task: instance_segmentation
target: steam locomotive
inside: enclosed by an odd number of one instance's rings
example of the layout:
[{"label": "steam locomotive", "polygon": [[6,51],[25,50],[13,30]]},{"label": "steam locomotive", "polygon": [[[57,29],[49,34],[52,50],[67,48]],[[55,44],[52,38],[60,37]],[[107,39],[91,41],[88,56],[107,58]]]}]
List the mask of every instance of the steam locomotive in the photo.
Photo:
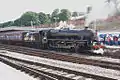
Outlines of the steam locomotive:
[{"label": "steam locomotive", "polygon": [[62,29],[48,29],[32,31],[14,31],[0,32],[0,43],[10,44],[17,45],[27,46],[30,47],[44,49],[55,49],[64,50],[66,49],[70,51],[74,51],[78,53],[78,52],[89,51],[95,53],[96,53],[96,50],[100,53],[102,54],[101,51],[98,50],[103,49],[103,46],[99,44],[98,44],[97,40],[97,36],[95,32],[92,30],[88,30],[90,29],[86,28],[82,30],[78,30]]}]

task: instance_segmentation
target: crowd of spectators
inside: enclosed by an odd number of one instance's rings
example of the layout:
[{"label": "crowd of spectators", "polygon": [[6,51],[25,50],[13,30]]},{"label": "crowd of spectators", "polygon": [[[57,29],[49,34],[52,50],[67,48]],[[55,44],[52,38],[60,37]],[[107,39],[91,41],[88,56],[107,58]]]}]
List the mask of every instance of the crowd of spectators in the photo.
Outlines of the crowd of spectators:
[{"label": "crowd of spectators", "polygon": [[97,35],[99,36],[99,40],[101,44],[113,46],[113,45],[118,46],[120,46],[120,34],[106,34],[105,33]]}]

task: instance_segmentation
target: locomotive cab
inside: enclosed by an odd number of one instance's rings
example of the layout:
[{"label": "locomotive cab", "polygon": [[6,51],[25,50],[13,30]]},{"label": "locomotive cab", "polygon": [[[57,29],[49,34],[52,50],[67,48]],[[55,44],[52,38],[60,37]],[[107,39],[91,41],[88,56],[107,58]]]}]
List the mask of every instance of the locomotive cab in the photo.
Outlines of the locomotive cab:
[{"label": "locomotive cab", "polygon": [[48,34],[49,30],[42,30],[38,32],[40,33],[39,34],[40,46],[42,49],[48,49],[48,36],[49,32]]}]

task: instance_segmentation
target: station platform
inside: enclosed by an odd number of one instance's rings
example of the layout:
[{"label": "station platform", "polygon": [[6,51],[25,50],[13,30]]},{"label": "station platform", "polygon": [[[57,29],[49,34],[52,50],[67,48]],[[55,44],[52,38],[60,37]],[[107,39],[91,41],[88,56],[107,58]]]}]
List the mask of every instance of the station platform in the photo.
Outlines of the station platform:
[{"label": "station platform", "polygon": [[0,80],[38,80],[34,78],[29,76],[30,75],[26,74],[25,73],[15,69],[1,62],[0,63]]},{"label": "station platform", "polygon": [[106,48],[111,48],[116,49],[120,49],[120,46],[113,46],[105,45]]}]

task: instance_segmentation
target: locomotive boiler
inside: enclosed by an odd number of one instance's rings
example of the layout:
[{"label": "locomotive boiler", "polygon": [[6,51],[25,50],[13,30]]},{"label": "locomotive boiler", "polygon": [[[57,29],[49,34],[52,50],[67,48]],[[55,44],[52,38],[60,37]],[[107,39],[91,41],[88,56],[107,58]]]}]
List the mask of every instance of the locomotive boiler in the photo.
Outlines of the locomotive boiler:
[{"label": "locomotive boiler", "polygon": [[85,30],[68,30],[64,29],[66,30],[52,30],[48,31],[48,34],[46,38],[48,41],[48,45],[50,48],[63,49],[70,49],[68,50],[78,52],[82,51],[86,51],[91,49],[91,44],[92,46],[93,41],[96,41],[96,37],[93,31],[91,30],[83,29]]}]

